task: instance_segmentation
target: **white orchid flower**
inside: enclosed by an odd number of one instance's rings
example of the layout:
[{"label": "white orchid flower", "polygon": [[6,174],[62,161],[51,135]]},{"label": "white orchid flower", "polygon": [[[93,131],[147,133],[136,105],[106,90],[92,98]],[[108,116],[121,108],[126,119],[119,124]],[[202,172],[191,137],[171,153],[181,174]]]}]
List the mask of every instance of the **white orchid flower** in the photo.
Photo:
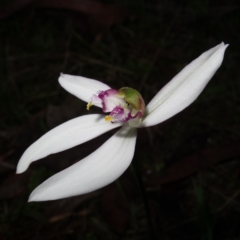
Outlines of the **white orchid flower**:
[{"label": "white orchid flower", "polygon": [[132,160],[134,153],[137,134],[137,128],[148,127],[161,123],[184,109],[192,103],[199,95],[220,66],[223,60],[224,53],[228,45],[222,43],[205,52],[189,64],[166,85],[162,88],[146,107],[141,95],[136,90],[129,88],[123,88],[119,90],[112,89],[105,84],[98,81],[78,76],[73,76],[65,74],[61,74],[59,82],[64,89],[87,103],[88,101],[87,110],[93,105],[103,108],[103,112],[109,112],[108,117],[101,114],[92,114],[79,117],[62,124],[47,133],[34,143],[25,151],[18,164],[17,169],[17,173],[21,173],[25,171],[32,162],[40,159],[52,154],[68,149],[92,139],[114,128],[121,127],[116,133],[99,148],[94,152],[85,158],[51,177],[36,188],[30,195],[29,201],[42,201],[59,199],[87,193],[103,187],[116,180],[129,166]]}]

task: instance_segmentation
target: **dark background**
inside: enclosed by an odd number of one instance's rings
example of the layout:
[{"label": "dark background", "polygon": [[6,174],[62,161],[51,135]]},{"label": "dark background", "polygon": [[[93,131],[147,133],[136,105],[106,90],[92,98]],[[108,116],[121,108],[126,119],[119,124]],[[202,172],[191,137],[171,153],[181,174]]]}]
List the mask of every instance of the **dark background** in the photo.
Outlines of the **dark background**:
[{"label": "dark background", "polygon": [[[177,1],[137,0],[100,1],[96,0],[52,0],[46,1],[26,0],[0,1],[0,177],[0,239],[84,239],[88,240],[105,239],[141,240],[145,239],[184,240],[240,239],[240,145],[240,113],[239,44],[240,8],[237,0],[226,1],[194,0]],[[87,114],[85,104],[61,88],[57,80],[61,72],[97,79],[117,89],[128,85],[140,91],[146,103],[175,75],[186,65],[202,53],[223,41],[230,44],[221,67],[200,96],[192,105],[182,112],[161,124],[150,128],[139,130],[136,151],[132,166],[115,182],[104,188],[89,194],[72,198],[49,202],[27,203],[30,192],[48,177],[72,164],[92,152],[116,131],[110,132],[78,147],[48,157],[32,164],[25,173],[16,176],[15,169],[20,156],[28,146],[50,129],[74,117]],[[93,107],[89,113],[100,111]]]}]

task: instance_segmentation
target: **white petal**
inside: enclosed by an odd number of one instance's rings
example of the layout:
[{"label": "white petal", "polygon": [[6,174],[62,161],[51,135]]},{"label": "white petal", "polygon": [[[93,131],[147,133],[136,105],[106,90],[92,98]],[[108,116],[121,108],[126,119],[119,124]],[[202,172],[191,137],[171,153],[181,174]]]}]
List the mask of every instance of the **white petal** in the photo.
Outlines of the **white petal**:
[{"label": "white petal", "polygon": [[59,152],[68,149],[85,142],[98,136],[108,131],[122,125],[118,123],[111,124],[113,123],[106,122],[104,118],[106,116],[99,114],[92,114],[90,115],[85,115],[71,120],[64,123],[60,125],[48,132],[35,142],[25,151],[20,160],[17,167],[17,173],[21,173],[27,169],[30,163],[37,160],[45,157],[51,154]]},{"label": "white petal", "polygon": [[205,52],[192,62],[188,65],[167,84],[163,87],[151,101],[147,106],[146,111],[147,115],[143,121],[141,127],[150,126],[158,124],[173,116],[184,109],[192,103],[199,95],[220,66],[223,60],[224,53],[228,45],[221,43],[215,47]]},{"label": "white petal", "polygon": [[77,163],[53,176],[37,187],[30,196],[29,201],[42,201],[59,199],[84,194],[96,190],[109,184],[115,180],[127,169],[131,162],[134,154],[136,139],[136,129],[126,127],[123,127],[99,148],[94,152],[82,160]]},{"label": "white petal", "polygon": [[[89,102],[93,94],[95,94],[100,91],[104,91],[110,89],[111,87],[99,81],[79,76],[75,76],[66,74],[61,74],[58,80],[59,80],[60,85],[66,90],[77,97],[86,102]],[[99,108],[102,105],[98,105]]]}]

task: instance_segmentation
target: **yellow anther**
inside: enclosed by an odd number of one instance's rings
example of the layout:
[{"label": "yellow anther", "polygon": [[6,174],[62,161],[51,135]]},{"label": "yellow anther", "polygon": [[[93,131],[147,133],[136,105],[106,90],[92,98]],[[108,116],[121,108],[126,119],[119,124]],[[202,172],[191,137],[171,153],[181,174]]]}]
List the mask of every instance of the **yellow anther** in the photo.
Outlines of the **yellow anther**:
[{"label": "yellow anther", "polygon": [[107,122],[112,121],[114,119],[110,116],[106,116],[105,119]]},{"label": "yellow anther", "polygon": [[89,102],[87,105],[86,109],[89,110],[92,105],[93,105],[92,102]]},{"label": "yellow anther", "polygon": [[123,99],[125,96],[125,94],[123,92],[119,91],[116,96]]}]

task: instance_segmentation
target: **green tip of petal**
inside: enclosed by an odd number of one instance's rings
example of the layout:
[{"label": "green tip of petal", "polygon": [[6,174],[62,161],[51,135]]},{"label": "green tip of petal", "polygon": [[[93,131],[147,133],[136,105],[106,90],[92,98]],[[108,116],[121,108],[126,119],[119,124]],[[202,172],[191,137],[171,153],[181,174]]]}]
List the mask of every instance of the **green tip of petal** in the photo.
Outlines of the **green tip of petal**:
[{"label": "green tip of petal", "polygon": [[142,110],[140,111],[144,112],[145,106],[145,105],[144,101],[140,93],[136,90],[132,88],[126,87],[122,87],[124,88],[119,89],[118,93],[120,96],[124,96],[127,103],[128,102],[134,109],[138,110]]}]

